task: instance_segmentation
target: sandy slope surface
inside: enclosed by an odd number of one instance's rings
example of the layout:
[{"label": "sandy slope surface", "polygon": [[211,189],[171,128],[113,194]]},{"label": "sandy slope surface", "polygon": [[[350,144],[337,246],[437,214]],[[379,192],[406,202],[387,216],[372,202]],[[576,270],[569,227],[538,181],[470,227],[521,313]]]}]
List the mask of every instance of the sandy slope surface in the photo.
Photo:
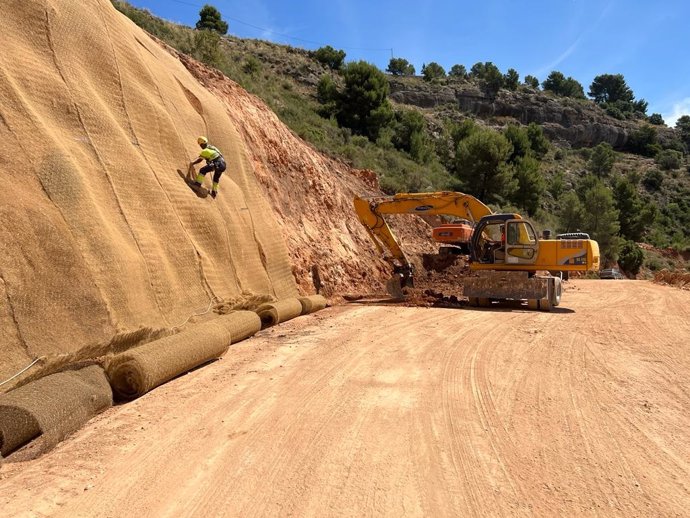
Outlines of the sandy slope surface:
[{"label": "sandy slope surface", "polygon": [[690,292],[640,281],[571,281],[561,310],[548,314],[514,308],[501,310],[431,309],[362,304],[337,307],[283,324],[231,348],[225,358],[165,385],[137,401],[109,410],[43,458],[24,464],[6,464],[0,472],[0,506],[3,515],[124,516],[368,516],[472,516],[527,515],[683,516],[690,507],[690,391]]}]

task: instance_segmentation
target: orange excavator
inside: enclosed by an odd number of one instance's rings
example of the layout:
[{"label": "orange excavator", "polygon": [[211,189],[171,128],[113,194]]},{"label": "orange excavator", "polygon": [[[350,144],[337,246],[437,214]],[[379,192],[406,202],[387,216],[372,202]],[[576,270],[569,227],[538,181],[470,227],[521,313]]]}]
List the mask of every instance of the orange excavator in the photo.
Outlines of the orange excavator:
[{"label": "orange excavator", "polygon": [[457,220],[450,223],[445,223],[435,227],[432,230],[432,239],[436,242],[445,245],[440,248],[439,253],[446,254],[469,254],[471,239],[473,228],[472,223],[466,220]]},{"label": "orange excavator", "polygon": [[560,276],[552,275],[548,272],[598,271],[600,260],[598,243],[584,234],[568,235],[566,239],[540,239],[531,222],[514,213],[495,214],[483,203],[471,195],[457,192],[437,192],[433,193],[403,193],[388,197],[364,198],[356,197],[354,201],[355,211],[380,252],[393,268],[393,275],[387,284],[389,294],[402,299],[404,286],[413,286],[413,267],[383,216],[389,214],[415,214],[425,216],[446,216],[463,219],[470,223],[471,232],[469,241],[465,240],[460,231],[439,227],[435,239],[441,243],[446,238],[453,244],[465,244],[469,252],[471,275],[463,280],[463,291],[471,306],[489,306],[495,300],[526,300],[530,309],[550,310],[560,303],[562,289]]}]

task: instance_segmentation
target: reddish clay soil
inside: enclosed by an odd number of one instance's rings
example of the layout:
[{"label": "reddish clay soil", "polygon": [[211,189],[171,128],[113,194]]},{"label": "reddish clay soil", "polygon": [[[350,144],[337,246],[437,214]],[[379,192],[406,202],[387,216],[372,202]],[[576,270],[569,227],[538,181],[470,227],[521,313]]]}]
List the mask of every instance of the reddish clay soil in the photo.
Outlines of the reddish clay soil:
[{"label": "reddish clay soil", "polygon": [[390,304],[351,303],[287,322],[232,347],[223,359],[179,378],[133,402],[107,411],[44,457],[22,464],[5,464],[0,472],[0,508],[5,516],[371,516],[686,516],[690,505],[690,394],[687,383],[690,374],[690,292],[644,281],[575,281],[568,282],[562,305],[552,313],[532,312],[516,307],[485,309],[416,308]]}]

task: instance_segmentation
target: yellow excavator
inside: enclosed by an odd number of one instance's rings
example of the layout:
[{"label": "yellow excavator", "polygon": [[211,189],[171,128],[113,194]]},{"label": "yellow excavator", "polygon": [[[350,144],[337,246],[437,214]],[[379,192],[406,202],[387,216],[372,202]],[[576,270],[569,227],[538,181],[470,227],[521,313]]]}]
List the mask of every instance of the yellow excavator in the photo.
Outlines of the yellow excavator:
[{"label": "yellow excavator", "polygon": [[413,267],[383,216],[391,214],[416,214],[422,216],[446,216],[470,221],[473,228],[468,246],[471,275],[464,279],[463,293],[469,300],[469,305],[488,307],[494,300],[527,300],[528,308],[549,311],[561,302],[561,273],[581,271],[599,270],[600,257],[598,243],[584,233],[564,234],[553,240],[547,233],[539,238],[531,222],[514,213],[495,214],[481,201],[470,195],[458,192],[436,192],[432,193],[403,193],[385,197],[365,198],[355,197],[354,204],[357,215],[372,238],[378,250],[393,267],[393,275],[387,284],[388,293],[397,298],[402,298],[404,286],[413,287]]}]

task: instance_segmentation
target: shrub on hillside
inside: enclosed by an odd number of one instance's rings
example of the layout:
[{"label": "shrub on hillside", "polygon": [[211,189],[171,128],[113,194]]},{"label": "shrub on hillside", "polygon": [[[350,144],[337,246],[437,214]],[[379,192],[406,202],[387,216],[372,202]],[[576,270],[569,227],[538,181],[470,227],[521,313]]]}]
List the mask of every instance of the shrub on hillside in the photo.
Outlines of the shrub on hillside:
[{"label": "shrub on hillside", "polygon": [[583,219],[583,231],[588,232],[599,244],[604,265],[615,262],[618,256],[620,241],[618,235],[620,227],[618,219],[620,214],[616,208],[611,190],[600,180],[595,177],[585,177],[582,181],[579,189],[584,210]]},{"label": "shrub on hillside", "polygon": [[652,169],[645,175],[642,181],[645,188],[649,191],[655,192],[659,190],[663,182],[663,175],[660,171],[656,169]]},{"label": "shrub on hillside", "polygon": [[317,61],[333,70],[340,70],[343,66],[344,61],[346,54],[344,51],[335,49],[329,45],[327,45],[318,49],[312,53],[313,56]]},{"label": "shrub on hillside", "polygon": [[641,248],[633,241],[626,241],[621,248],[619,254],[618,263],[623,271],[631,275],[637,275],[644,261],[644,254]]},{"label": "shrub on hillside", "polygon": [[667,149],[662,151],[661,151],[656,155],[655,160],[660,169],[666,171],[675,170],[680,168],[682,163],[682,153],[671,149]]},{"label": "shrub on hillside", "polygon": [[530,216],[534,216],[540,208],[541,203],[541,199],[546,187],[546,182],[540,168],[540,162],[535,158],[531,156],[526,156],[517,159],[513,166],[513,172],[514,176],[517,181],[517,188],[508,199],[519,207],[525,209]]},{"label": "shrub on hillside", "polygon": [[616,156],[611,145],[605,142],[602,142],[593,148],[591,156],[588,163],[588,167],[590,171],[599,177],[608,176],[612,169],[616,159]]},{"label": "shrub on hillside", "polygon": [[413,110],[401,110],[396,112],[391,139],[393,146],[398,149],[409,153],[415,162],[422,164],[430,159],[433,151],[428,141],[424,117],[417,111]]},{"label": "shrub on hillside", "polygon": [[448,74],[451,77],[462,79],[467,79],[467,71],[465,66],[460,64],[454,64],[451,68]]},{"label": "shrub on hillside", "polygon": [[221,14],[213,5],[205,4],[199,12],[200,19],[196,22],[196,30],[207,30],[212,31],[220,35],[225,35],[229,28],[227,23],[222,20]]},{"label": "shrub on hillside", "polygon": [[637,189],[637,185],[634,178],[620,176],[613,182],[613,193],[616,206],[619,212],[620,235],[628,240],[639,241],[648,228],[653,225],[657,215],[656,206],[645,202],[640,196]]},{"label": "shrub on hillside", "polygon": [[477,197],[485,203],[500,202],[510,197],[517,188],[517,182],[513,175],[513,171],[507,161],[512,151],[512,145],[503,135],[493,130],[485,129],[479,129],[460,142],[456,152],[454,173],[461,181],[469,193]]},{"label": "shrub on hillside", "polygon": [[508,124],[502,131],[503,135],[509,140],[512,145],[512,151],[508,159],[509,162],[514,162],[519,159],[531,154],[531,144],[526,129],[516,124]]},{"label": "shrub on hillside", "polygon": [[191,51],[192,56],[205,64],[219,69],[223,63],[223,57],[220,48],[220,36],[218,32],[207,30],[200,30],[195,33],[193,47]]},{"label": "shrub on hillside", "polygon": [[648,118],[648,122],[653,125],[665,126],[665,122],[661,114],[656,113],[652,113]]},{"label": "shrub on hillside", "polygon": [[403,76],[401,75],[410,76],[415,75],[416,72],[414,66],[405,59],[401,58],[391,58],[388,65],[387,70],[390,74],[398,76]]},{"label": "shrub on hillside", "polygon": [[603,74],[595,77],[591,85],[588,94],[597,104],[612,103],[619,101],[632,102],[634,98],[634,94],[627,84],[622,74]]},{"label": "shrub on hillside", "polygon": [[505,84],[505,78],[496,65],[491,62],[479,62],[473,65],[470,72],[470,77],[477,79],[479,82],[481,90],[491,99],[495,98],[498,92]]},{"label": "shrub on hillside", "polygon": [[631,133],[628,140],[627,147],[630,152],[649,157],[653,157],[662,149],[658,142],[658,133],[656,127],[648,124],[643,124],[641,127]]},{"label": "shrub on hillside", "polygon": [[688,148],[690,148],[690,115],[683,115],[678,119],[676,123],[675,128],[680,134],[683,141]]},{"label": "shrub on hillside", "polygon": [[571,77],[566,78],[560,71],[552,71],[542,85],[543,91],[550,91],[560,96],[584,99],[585,97],[583,88],[580,83]]},{"label": "shrub on hillside", "polygon": [[540,89],[539,88],[539,81],[536,77],[531,75],[527,75],[524,79],[524,84],[536,90]]},{"label": "shrub on hillside", "polygon": [[387,78],[376,66],[362,61],[348,63],[343,69],[344,87],[338,96],[336,104],[336,115],[339,125],[350,128],[354,133],[368,136],[372,141],[376,140],[381,129],[390,123],[394,115],[388,99],[388,95],[390,86]]},{"label": "shrub on hillside", "polygon": [[518,72],[514,69],[510,68],[504,76],[503,79],[503,86],[509,90],[513,91],[517,90],[519,82],[519,76]]},{"label": "shrub on hillside", "polygon": [[558,171],[551,176],[548,186],[548,190],[551,194],[553,198],[557,200],[563,192],[565,188],[564,174],[562,171]]},{"label": "shrub on hillside", "polygon": [[530,146],[535,156],[540,159],[544,157],[551,147],[550,141],[544,135],[542,126],[533,122],[527,126],[527,135],[530,141]]},{"label": "shrub on hillside", "polygon": [[261,70],[261,63],[253,56],[249,56],[245,61],[242,68],[244,73],[249,75],[253,75],[257,73]]},{"label": "shrub on hillside", "polygon": [[336,83],[329,74],[323,74],[317,85],[317,100],[323,105],[333,105],[334,107],[338,97],[338,91]]}]

